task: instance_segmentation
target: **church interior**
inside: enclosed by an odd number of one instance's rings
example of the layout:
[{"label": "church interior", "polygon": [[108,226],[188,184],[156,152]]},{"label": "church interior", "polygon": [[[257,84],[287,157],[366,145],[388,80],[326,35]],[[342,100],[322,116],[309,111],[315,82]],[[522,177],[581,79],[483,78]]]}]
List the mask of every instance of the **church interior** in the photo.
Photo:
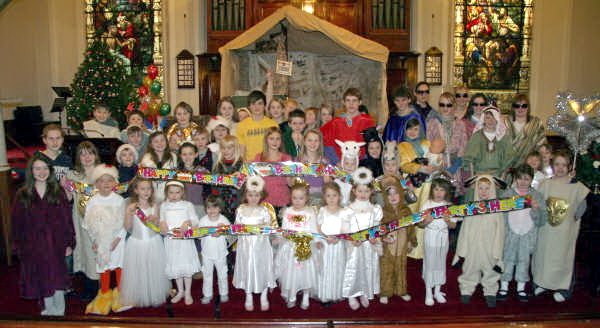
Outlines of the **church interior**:
[{"label": "church interior", "polygon": [[[401,87],[415,89],[419,82],[426,80],[433,108],[442,95],[468,89],[469,97],[481,92],[494,102],[501,114],[510,115],[516,94],[526,94],[530,114],[548,126],[545,137],[553,147],[576,149],[581,156],[593,157],[585,168],[593,182],[585,183],[596,198],[600,191],[600,104],[600,42],[600,1],[596,0],[0,0],[0,133],[0,211],[2,227],[0,263],[0,327],[198,327],[202,326],[387,327],[497,327],[522,326],[549,327],[596,327],[600,325],[600,270],[596,256],[600,248],[600,209],[589,199],[576,244],[571,299],[556,303],[551,296],[531,297],[526,304],[513,297],[491,309],[483,300],[484,292],[478,288],[470,305],[461,304],[459,282],[460,268],[447,265],[446,305],[424,306],[421,260],[409,258],[405,274],[413,300],[409,302],[392,296],[388,305],[374,300],[369,307],[354,311],[343,302],[331,304],[312,302],[309,311],[287,307],[277,288],[272,291],[270,311],[244,311],[244,292],[230,287],[229,301],[200,304],[201,280],[196,280],[193,290],[199,300],[191,306],[167,303],[159,307],[137,308],[104,316],[84,314],[87,305],[76,296],[67,296],[65,316],[40,317],[38,301],[19,298],[19,260],[12,250],[10,213],[15,193],[24,180],[27,160],[42,147],[42,128],[51,123],[61,126],[65,136],[64,151],[74,153],[85,127],[82,122],[93,117],[85,102],[75,103],[84,79],[100,87],[114,83],[86,75],[86,61],[92,61],[95,49],[101,48],[119,61],[120,83],[129,88],[124,104],[113,117],[123,129],[127,112],[135,108],[147,114],[151,125],[157,127],[164,116],[174,121],[175,106],[183,101],[192,107],[192,117],[205,124],[216,115],[222,97],[231,97],[236,108],[245,107],[250,91],[272,87],[272,95],[293,98],[301,109],[331,103],[335,114],[343,113],[344,90],[355,87],[362,92],[362,103],[381,132],[393,113],[394,91]],[[99,155],[106,163],[117,165],[112,156],[120,145],[109,140],[97,143]],[[566,119],[564,102],[578,99],[592,110],[574,109],[573,123],[558,123],[552,119]],[[73,289],[84,289],[85,280],[75,276]],[[571,144],[585,139],[586,149]]]}]

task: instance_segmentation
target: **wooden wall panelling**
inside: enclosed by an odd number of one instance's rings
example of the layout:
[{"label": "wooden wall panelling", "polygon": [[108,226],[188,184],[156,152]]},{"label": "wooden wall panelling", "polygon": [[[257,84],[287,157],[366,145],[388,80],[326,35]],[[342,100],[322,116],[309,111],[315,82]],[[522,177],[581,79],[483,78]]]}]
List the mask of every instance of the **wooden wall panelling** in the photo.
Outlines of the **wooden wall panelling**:
[{"label": "wooden wall panelling", "polygon": [[363,1],[341,0],[339,1],[331,0],[326,2],[327,10],[327,16],[325,19],[336,25],[346,29],[356,34],[362,34],[363,29],[362,22],[362,12],[363,14],[362,5]]},{"label": "wooden wall panelling", "polygon": [[[364,24],[364,37],[380,43],[388,47],[391,52],[406,52],[410,50],[410,0],[364,0],[364,16],[363,20]],[[388,15],[384,12],[374,12],[375,8],[372,5],[390,5],[395,3],[398,6],[404,6],[403,17],[398,17],[395,15]],[[383,26],[379,26],[378,21],[383,20]]]},{"label": "wooden wall panelling", "polygon": [[273,13],[277,10],[285,6],[290,4],[290,1],[284,0],[285,1],[277,0],[252,0],[252,13],[253,11],[252,26],[259,22]]},{"label": "wooden wall panelling", "polygon": [[[251,10],[248,9],[252,7],[252,0],[235,0],[240,4],[244,4],[245,12],[243,19],[240,23],[241,25],[241,29],[235,30],[225,30],[213,29],[213,22],[216,18],[212,16],[214,12],[212,8],[213,4],[218,3],[220,0],[207,0],[207,52],[214,54],[218,53],[218,49],[225,44],[238,36],[251,26],[251,19],[253,16]],[[237,17],[238,20],[242,20],[242,17]]]},{"label": "wooden wall panelling", "polygon": [[204,54],[197,56],[198,60],[198,75],[199,97],[199,114],[204,115],[216,115],[216,109],[220,96],[220,56],[215,54]]}]

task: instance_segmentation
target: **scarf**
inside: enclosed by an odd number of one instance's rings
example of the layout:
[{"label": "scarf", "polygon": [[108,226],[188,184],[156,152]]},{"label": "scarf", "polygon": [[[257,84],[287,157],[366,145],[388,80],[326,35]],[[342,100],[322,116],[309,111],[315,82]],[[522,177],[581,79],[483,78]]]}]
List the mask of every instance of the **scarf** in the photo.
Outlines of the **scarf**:
[{"label": "scarf", "polygon": [[414,151],[417,156],[417,158],[423,158],[425,153],[424,150],[421,145],[421,139],[423,138],[408,139],[410,138],[406,137],[405,141],[409,143],[412,147]]}]

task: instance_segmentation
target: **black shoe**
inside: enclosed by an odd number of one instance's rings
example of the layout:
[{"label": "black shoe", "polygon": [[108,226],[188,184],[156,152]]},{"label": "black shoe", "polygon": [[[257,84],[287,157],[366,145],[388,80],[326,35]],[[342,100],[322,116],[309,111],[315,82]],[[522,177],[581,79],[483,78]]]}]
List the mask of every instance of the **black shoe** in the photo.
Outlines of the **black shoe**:
[{"label": "black shoe", "polygon": [[497,294],[496,299],[498,301],[507,301],[508,297],[508,291],[506,290],[500,289]]},{"label": "black shoe", "polygon": [[324,308],[328,308],[331,307],[332,303],[333,302],[321,302],[321,304]]},{"label": "black shoe", "polygon": [[73,297],[78,295],[77,291],[71,288],[67,288],[69,289],[65,290],[65,296],[68,297]]},{"label": "black shoe", "polygon": [[488,308],[496,308],[496,296],[485,296],[485,298],[486,304]]},{"label": "black shoe", "polygon": [[84,277],[83,283],[84,287],[83,290],[80,294],[80,299],[82,302],[86,302],[86,303],[91,301],[94,299],[98,292],[98,282],[97,280],[93,280],[86,277]]},{"label": "black shoe", "polygon": [[453,269],[460,269],[462,266],[465,260],[464,257],[459,257],[459,260],[453,265],[452,266]]},{"label": "black shoe", "polygon": [[471,295],[461,295],[461,296],[460,300],[462,304],[469,304],[470,302]]},{"label": "black shoe", "polygon": [[529,296],[527,292],[523,291],[519,291],[517,294],[517,299],[521,302],[528,302],[529,298]]}]

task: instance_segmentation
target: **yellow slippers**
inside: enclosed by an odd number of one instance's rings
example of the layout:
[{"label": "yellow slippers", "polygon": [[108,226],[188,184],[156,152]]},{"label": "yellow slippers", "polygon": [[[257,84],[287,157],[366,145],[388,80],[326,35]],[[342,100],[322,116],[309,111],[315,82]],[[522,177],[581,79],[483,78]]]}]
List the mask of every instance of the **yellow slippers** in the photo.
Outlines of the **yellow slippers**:
[{"label": "yellow slippers", "polygon": [[109,315],[112,303],[112,293],[110,290],[103,294],[100,289],[97,295],[86,307],[85,314]]},{"label": "yellow slippers", "polygon": [[133,305],[123,305],[120,298],[118,288],[114,288],[112,291],[112,311],[116,313],[122,312],[130,309],[133,308]]}]

